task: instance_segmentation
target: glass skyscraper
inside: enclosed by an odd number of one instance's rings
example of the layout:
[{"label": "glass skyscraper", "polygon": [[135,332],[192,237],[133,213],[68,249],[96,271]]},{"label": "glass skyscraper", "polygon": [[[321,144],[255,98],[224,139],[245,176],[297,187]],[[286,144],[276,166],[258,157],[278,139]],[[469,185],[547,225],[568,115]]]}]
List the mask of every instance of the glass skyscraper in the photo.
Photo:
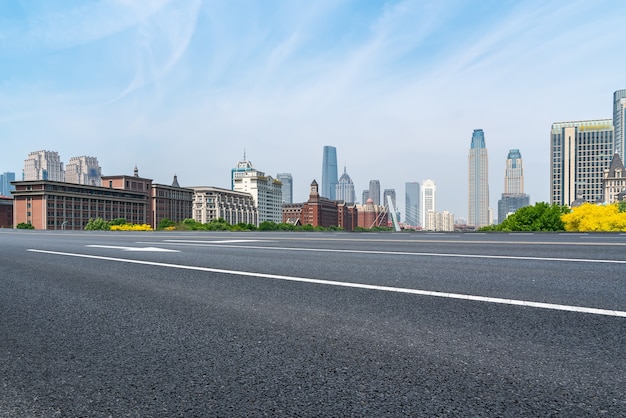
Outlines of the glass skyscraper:
[{"label": "glass skyscraper", "polygon": [[334,146],[323,146],[322,181],[321,196],[332,200],[336,200],[336,187],[338,183],[338,173],[336,149]]},{"label": "glass skyscraper", "polygon": [[489,195],[488,172],[488,155],[485,143],[484,133],[482,129],[477,129],[473,131],[468,160],[468,225],[478,228],[489,225]]},{"label": "glass skyscraper", "polygon": [[613,102],[614,103],[613,110],[614,141],[615,145],[615,152],[619,154],[620,158],[624,161],[624,155],[626,148],[626,89],[614,91]]},{"label": "glass skyscraper", "polygon": [[1,174],[0,175],[0,195],[7,196],[11,196],[11,191],[16,189],[10,182],[15,181],[15,172],[6,172]]},{"label": "glass skyscraper", "polygon": [[278,173],[277,178],[282,184],[281,188],[282,190],[282,203],[289,204],[293,203],[293,184],[292,175],[289,173]]},{"label": "glass skyscraper", "polygon": [[381,204],[380,199],[381,201],[380,181],[378,180],[370,180],[369,185],[369,199],[371,199],[374,205],[379,205]]},{"label": "glass skyscraper", "polygon": [[416,227],[421,225],[421,204],[420,199],[421,195],[419,182],[407,182],[405,185],[405,223],[410,226]]}]

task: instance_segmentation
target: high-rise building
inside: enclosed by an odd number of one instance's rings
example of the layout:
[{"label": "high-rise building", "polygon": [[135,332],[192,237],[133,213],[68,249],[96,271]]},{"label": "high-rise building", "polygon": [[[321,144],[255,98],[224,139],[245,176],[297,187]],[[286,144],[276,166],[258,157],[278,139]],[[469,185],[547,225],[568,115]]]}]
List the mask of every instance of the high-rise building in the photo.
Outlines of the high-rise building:
[{"label": "high-rise building", "polygon": [[278,173],[277,178],[282,184],[281,188],[282,192],[282,204],[289,204],[293,203],[293,184],[292,175],[289,173]]},{"label": "high-rise building", "polygon": [[10,182],[15,181],[15,172],[6,172],[1,174],[0,175],[0,195],[5,196],[11,196],[11,191],[16,189]]},{"label": "high-rise building", "polygon": [[259,224],[266,221],[277,223],[281,223],[282,219],[282,186],[280,181],[271,177],[262,172],[255,169],[250,161],[245,160],[238,162],[235,168],[231,170],[233,186],[232,190],[251,194],[253,198],[258,211],[258,220]]},{"label": "high-rise building", "polygon": [[623,161],[626,150],[626,89],[615,91],[613,97],[613,115],[614,135],[615,151]]},{"label": "high-rise building", "polygon": [[65,173],[63,165],[57,152],[51,151],[38,151],[29,153],[28,157],[25,161],[23,181],[42,180],[65,182]]},{"label": "high-rise building", "polygon": [[421,201],[420,182],[407,182],[405,185],[405,223],[410,226],[414,227],[421,226]]},{"label": "high-rise building", "polygon": [[550,199],[551,203],[561,205],[571,205],[573,201],[581,199],[588,202],[602,202],[604,192],[602,183],[605,169],[608,169],[615,149],[613,137],[614,130],[611,119],[594,120],[553,123],[551,128],[550,157],[550,170],[551,188]]},{"label": "high-rise building", "polygon": [[489,195],[488,172],[488,155],[485,143],[484,133],[482,129],[475,129],[473,133],[468,159],[468,225],[474,227],[478,228],[489,225]]},{"label": "high-rise building", "polygon": [[370,197],[369,198],[370,193],[369,189],[365,189],[367,190],[363,190],[362,195],[362,204],[365,204]]},{"label": "high-rise building", "polygon": [[101,179],[102,173],[96,157],[81,156],[79,157],[72,157],[66,165],[65,168],[65,176],[66,182],[87,185],[101,186],[102,182]]},{"label": "high-rise building", "polygon": [[504,192],[498,202],[498,222],[502,222],[509,214],[514,213],[517,209],[530,205],[530,197],[524,193],[524,178],[521,152],[517,149],[510,150],[507,158],[505,167]]},{"label": "high-rise building", "polygon": [[345,166],[344,168],[344,172],[339,179],[338,184],[336,188],[336,200],[345,202],[347,204],[354,204],[356,200],[355,191],[354,185],[350,177],[347,173]]},{"label": "high-rise building", "polygon": [[393,207],[397,210],[396,195],[395,189],[384,189],[383,194],[383,199],[382,206],[387,205],[387,197],[388,195],[391,199]]},{"label": "high-rise building", "polygon": [[380,181],[378,180],[370,180],[369,185],[369,198],[373,200],[372,201],[374,205],[378,206],[382,203],[380,202],[381,198]]},{"label": "high-rise building", "polygon": [[322,183],[321,196],[332,200],[336,200],[336,187],[338,183],[338,173],[336,149],[334,146],[324,146],[323,151]]},{"label": "high-rise building", "polygon": [[429,211],[436,212],[436,185],[434,181],[430,179],[422,181],[422,193],[421,200],[422,204],[421,213],[422,214],[421,225],[425,227],[427,222],[427,218]]}]

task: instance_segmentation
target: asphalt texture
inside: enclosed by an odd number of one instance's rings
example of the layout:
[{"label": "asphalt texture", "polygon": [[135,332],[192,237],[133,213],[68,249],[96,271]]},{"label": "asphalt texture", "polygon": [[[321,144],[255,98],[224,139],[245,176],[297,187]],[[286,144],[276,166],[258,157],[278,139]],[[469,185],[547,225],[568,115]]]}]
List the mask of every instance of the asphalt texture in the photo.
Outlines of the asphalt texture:
[{"label": "asphalt texture", "polygon": [[511,416],[626,416],[626,317],[458,299],[290,280],[297,278],[500,298],[626,312],[626,234],[612,234],[236,233],[104,233],[0,230],[0,417],[91,416],[184,417],[201,416],[425,416],[474,417]]}]

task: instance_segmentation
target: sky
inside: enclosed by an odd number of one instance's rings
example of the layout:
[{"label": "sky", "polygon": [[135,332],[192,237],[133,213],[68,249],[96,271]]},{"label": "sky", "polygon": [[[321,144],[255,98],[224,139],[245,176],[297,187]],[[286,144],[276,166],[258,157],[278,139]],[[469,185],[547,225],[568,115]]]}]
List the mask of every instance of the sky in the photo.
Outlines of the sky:
[{"label": "sky", "polygon": [[104,175],[131,174],[137,165],[140,175],[168,185],[176,174],[182,187],[211,186],[230,188],[230,170],[245,156],[257,169],[271,176],[285,172],[293,174],[294,202],[307,201],[311,181],[321,182],[323,146],[336,146],[340,176],[345,168],[354,182],[358,201],[372,179],[379,179],[382,189],[396,189],[398,209],[404,214],[405,183],[433,179],[437,186],[437,211],[452,211],[457,219],[467,219],[467,160],[473,129],[483,129],[489,156],[490,204],[495,213],[504,185],[505,160],[510,149],[519,149],[523,158],[526,191],[533,202],[549,201],[549,133],[552,122],[612,118],[612,92],[626,88],[626,24],[626,2],[599,0],[575,1],[439,0],[435,1],[293,0],[171,0],[9,0],[0,2],[0,172],[13,171],[20,177],[29,152],[41,150],[57,151],[65,164],[74,156],[96,156]]}]

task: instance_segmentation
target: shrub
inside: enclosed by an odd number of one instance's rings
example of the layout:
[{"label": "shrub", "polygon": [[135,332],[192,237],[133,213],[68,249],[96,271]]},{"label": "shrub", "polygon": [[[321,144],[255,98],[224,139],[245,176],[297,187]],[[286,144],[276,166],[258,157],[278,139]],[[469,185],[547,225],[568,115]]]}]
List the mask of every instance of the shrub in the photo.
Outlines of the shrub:
[{"label": "shrub", "polygon": [[33,225],[29,223],[27,223],[21,222],[23,223],[18,223],[16,226],[17,229],[35,229]]}]

